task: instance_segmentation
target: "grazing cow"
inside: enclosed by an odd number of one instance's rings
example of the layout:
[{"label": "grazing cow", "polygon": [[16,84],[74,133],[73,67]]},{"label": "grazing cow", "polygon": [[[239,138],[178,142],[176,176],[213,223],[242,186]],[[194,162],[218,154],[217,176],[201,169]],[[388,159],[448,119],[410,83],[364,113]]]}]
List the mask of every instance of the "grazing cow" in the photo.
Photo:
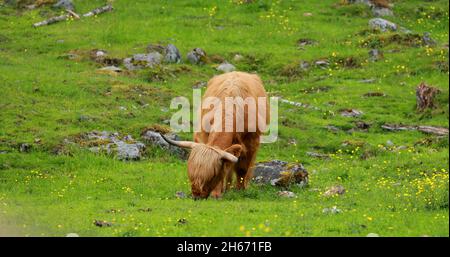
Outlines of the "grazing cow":
[{"label": "grazing cow", "polygon": [[[229,190],[233,177],[233,170],[236,175],[236,189],[245,189],[252,177],[252,170],[260,141],[260,136],[269,122],[269,102],[261,80],[257,75],[240,72],[229,72],[212,78],[209,82],[205,93],[202,99],[203,104],[198,111],[202,122],[201,130],[194,133],[194,141],[173,141],[163,136],[168,143],[181,147],[190,148],[191,152],[188,161],[188,174],[194,199],[207,198],[210,194],[216,198],[220,198],[225,188]],[[212,108],[205,108],[205,101],[212,98],[221,103],[220,108],[216,108],[216,112],[212,112]],[[210,122],[204,123],[204,119],[209,115],[218,112],[223,114],[219,116],[222,123],[217,123],[217,119],[211,118]],[[230,99],[237,99],[252,100],[252,101],[233,101],[231,110],[225,103]],[[233,123],[231,129],[226,130],[227,118]],[[256,110],[250,111],[252,102],[256,104]],[[210,125],[209,131],[204,127]]]}]

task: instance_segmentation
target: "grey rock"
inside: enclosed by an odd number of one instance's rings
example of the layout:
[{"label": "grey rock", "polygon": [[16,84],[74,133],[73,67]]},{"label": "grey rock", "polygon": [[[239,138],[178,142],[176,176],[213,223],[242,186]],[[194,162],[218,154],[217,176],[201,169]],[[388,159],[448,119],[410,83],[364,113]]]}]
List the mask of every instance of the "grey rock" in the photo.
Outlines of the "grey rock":
[{"label": "grey rock", "polygon": [[253,174],[253,181],[257,183],[268,183],[275,186],[287,187],[291,185],[296,185],[302,187],[306,186],[308,183],[308,173],[302,164],[294,163],[295,164],[290,164],[284,161],[277,160],[273,160],[273,161],[257,163],[254,169]]},{"label": "grey rock", "polygon": [[185,193],[181,191],[177,191],[175,194],[176,198],[181,199],[186,198],[187,197]]},{"label": "grey rock", "polygon": [[342,210],[338,208],[336,207],[338,206],[334,206],[330,208],[324,208],[322,211],[322,213],[327,214],[337,214],[342,213]]},{"label": "grey rock", "polygon": [[237,54],[233,57],[233,61],[235,62],[239,62],[243,60],[244,58],[245,57],[239,54]]},{"label": "grey rock", "polygon": [[299,66],[301,70],[305,71],[309,69],[310,67],[310,66],[309,62],[305,61],[301,60],[303,61],[300,61]]},{"label": "grey rock", "polygon": [[123,61],[124,66],[129,70],[136,70],[141,69],[145,67],[152,67],[161,63],[163,58],[163,56],[158,52],[150,52],[152,53],[144,54],[136,54],[129,58],[125,58]]},{"label": "grey rock", "polygon": [[346,117],[358,117],[364,114],[362,113],[364,112],[354,109],[346,109],[342,111],[341,112],[341,116]]},{"label": "grey rock", "polygon": [[387,140],[386,145],[387,146],[391,147],[395,145],[394,144],[391,140]]},{"label": "grey rock", "polygon": [[19,145],[19,151],[23,153],[27,153],[31,151],[32,147],[30,144],[26,143],[23,143]]},{"label": "grey rock", "polygon": [[95,50],[93,53],[94,57],[99,58],[99,57],[103,57],[107,56],[107,52],[103,50]]},{"label": "grey rock", "polygon": [[377,81],[375,78],[368,78],[370,79],[365,79],[358,81],[361,83],[367,83],[368,84],[373,83]]},{"label": "grey rock", "polygon": [[372,6],[372,4],[370,0],[348,0],[348,3],[352,4],[356,4],[361,3],[369,5],[367,6]]},{"label": "grey rock", "polygon": [[146,149],[144,144],[139,142],[135,143],[127,143],[123,141],[118,141],[114,143],[117,145],[117,158],[121,160],[139,160],[141,157],[142,152]]},{"label": "grey rock", "polygon": [[94,131],[88,133],[84,135],[84,141],[88,143],[91,142],[97,142],[96,146],[90,147],[89,149],[91,152],[98,153],[116,154],[119,160],[138,160],[142,158],[142,155],[145,150],[145,145],[141,142],[134,140],[131,135],[127,135],[123,136],[116,132],[112,133],[107,131],[97,132],[99,131]]},{"label": "grey rock", "polygon": [[369,23],[369,28],[373,30],[378,30],[384,32],[389,31],[387,30],[393,31],[397,31],[398,27],[395,23],[389,21],[381,18],[372,18],[374,19],[370,19],[368,23]]},{"label": "grey rock", "polygon": [[375,62],[383,58],[383,53],[378,49],[371,49],[371,51],[370,49],[368,53],[369,55],[369,60],[373,62]]},{"label": "grey rock", "polygon": [[329,125],[325,127],[326,129],[332,132],[336,132],[335,133],[340,131],[341,130],[337,127],[332,125]]},{"label": "grey rock", "polygon": [[66,237],[78,237],[80,236],[76,233],[70,233],[66,234]]},{"label": "grey rock", "polygon": [[373,7],[372,10],[373,15],[379,17],[388,16],[392,16],[394,15],[393,11],[389,8],[381,7]]},{"label": "grey rock", "polygon": [[166,47],[162,46],[164,45],[156,44],[149,44],[146,49],[147,51],[147,53],[157,52],[161,54],[161,55],[165,55],[166,51]]},{"label": "grey rock", "polygon": [[288,198],[292,198],[296,197],[295,193],[294,193],[290,191],[279,191],[277,194],[278,196]]},{"label": "grey rock", "polygon": [[187,57],[188,61],[192,64],[205,64],[206,60],[206,54],[204,50],[200,48],[194,48],[192,51],[188,52]]},{"label": "grey rock", "polygon": [[[175,146],[168,144],[161,136],[159,132],[151,130],[146,130],[146,131],[142,133],[141,138],[146,144],[159,147],[183,159],[187,159],[188,153],[185,149]],[[166,136],[166,137],[173,140],[178,141],[181,139],[175,134],[169,133],[164,135]]]},{"label": "grey rock", "polygon": [[181,55],[178,49],[175,45],[171,44],[168,44],[165,50],[165,61],[169,63],[180,63],[181,59]]},{"label": "grey rock", "polygon": [[307,108],[309,109],[320,110],[320,108],[307,104],[299,102],[296,102],[285,99],[280,99],[280,103],[281,102],[298,107]]},{"label": "grey rock", "polygon": [[327,60],[319,60],[315,62],[315,65],[318,67],[322,69],[326,69],[329,65],[329,61]]},{"label": "grey rock", "polygon": [[236,70],[235,66],[227,62],[224,62],[221,64],[216,68],[217,70],[222,72],[225,73],[231,72]]},{"label": "grey rock", "polygon": [[196,82],[192,87],[193,89],[197,89],[202,88],[207,86],[207,82],[205,81],[198,81],[200,82]]},{"label": "grey rock", "polygon": [[327,191],[325,191],[323,195],[327,197],[338,195],[342,195],[343,194],[346,192],[345,188],[341,185],[331,186]]},{"label": "grey rock", "polygon": [[369,235],[368,233],[366,237],[379,237],[379,235],[375,233],[369,233]]},{"label": "grey rock", "polygon": [[52,6],[55,8],[59,8],[66,9],[71,11],[75,11],[75,7],[72,1],[70,0],[60,0]]},{"label": "grey rock", "polygon": [[109,71],[118,72],[122,72],[122,69],[118,67],[114,66],[108,66],[98,69],[101,71]]},{"label": "grey rock", "polygon": [[422,38],[423,43],[427,46],[433,46],[437,45],[437,42],[433,39],[431,38],[431,34],[429,32],[425,32]]},{"label": "grey rock", "polygon": [[313,152],[306,152],[306,155],[317,158],[322,159],[328,159],[331,157],[327,154],[325,154]]}]

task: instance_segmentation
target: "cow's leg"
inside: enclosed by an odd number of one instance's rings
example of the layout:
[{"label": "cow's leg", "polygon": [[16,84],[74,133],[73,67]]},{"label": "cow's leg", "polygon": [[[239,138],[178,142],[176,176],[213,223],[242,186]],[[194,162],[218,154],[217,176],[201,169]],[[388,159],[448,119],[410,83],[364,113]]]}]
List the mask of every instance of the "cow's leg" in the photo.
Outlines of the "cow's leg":
[{"label": "cow's leg", "polygon": [[248,184],[252,177],[252,167],[254,164],[255,159],[256,155],[256,152],[252,150],[248,150],[246,154],[245,158],[240,159],[238,165],[237,163],[236,172],[237,179],[236,184],[236,188],[239,189],[243,189],[247,188]]},{"label": "cow's leg", "polygon": [[221,198],[223,191],[223,183],[224,179],[222,179],[213,190],[211,193],[211,196],[217,199],[217,198]]},{"label": "cow's leg", "polygon": [[248,184],[251,180],[253,175],[253,167],[255,162],[256,156],[257,151],[259,146],[259,135],[252,138],[246,139],[246,149],[245,156],[242,156],[236,166],[236,173],[237,177],[236,186],[237,189],[243,189],[247,188]]},{"label": "cow's leg", "polygon": [[232,184],[233,176],[234,168],[230,170],[229,170],[227,174],[225,184],[226,182],[225,186],[225,190],[229,190]]}]

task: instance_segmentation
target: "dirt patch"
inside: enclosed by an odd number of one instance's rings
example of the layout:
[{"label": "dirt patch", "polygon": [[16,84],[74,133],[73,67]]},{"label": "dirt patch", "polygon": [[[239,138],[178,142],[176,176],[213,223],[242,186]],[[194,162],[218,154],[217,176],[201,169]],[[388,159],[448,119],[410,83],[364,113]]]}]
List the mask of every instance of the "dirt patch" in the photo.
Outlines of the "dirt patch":
[{"label": "dirt patch", "polygon": [[392,44],[403,46],[412,47],[418,47],[426,45],[426,43],[421,35],[412,33],[396,33],[392,34],[374,34],[370,35],[367,39],[362,42],[362,47],[375,48],[382,48]]},{"label": "dirt patch", "polygon": [[315,86],[299,90],[299,92],[305,94],[309,94],[325,92],[326,92],[333,88],[330,86],[318,86],[314,87]]},{"label": "dirt patch", "polygon": [[150,82],[164,82],[170,79],[171,78],[176,78],[181,74],[187,74],[191,72],[192,71],[190,67],[185,65],[176,66],[176,67],[172,66],[168,66],[158,65],[148,70],[147,80]]}]

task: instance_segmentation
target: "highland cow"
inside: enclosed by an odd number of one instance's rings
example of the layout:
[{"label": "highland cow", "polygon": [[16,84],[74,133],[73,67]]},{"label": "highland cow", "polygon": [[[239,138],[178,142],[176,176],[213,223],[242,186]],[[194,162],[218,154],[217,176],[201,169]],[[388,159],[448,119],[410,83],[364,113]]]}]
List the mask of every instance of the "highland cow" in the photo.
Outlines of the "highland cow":
[{"label": "highland cow", "polygon": [[[202,99],[204,103],[209,99],[217,99],[213,102],[214,107],[221,106],[212,112],[213,108],[205,108],[205,105],[200,106],[198,112],[202,121],[201,128],[194,135],[194,141],[175,141],[162,136],[170,144],[185,148],[190,148],[191,152],[188,161],[188,174],[194,199],[207,198],[211,195],[216,198],[221,197],[224,190],[230,188],[233,178],[233,174],[236,174],[236,189],[245,189],[252,177],[252,170],[260,143],[261,133],[265,131],[270,119],[268,98],[261,80],[257,75],[240,72],[231,72],[213,77],[209,82],[205,93]],[[226,104],[230,99],[234,99],[231,106]],[[210,120],[205,122],[209,116]],[[229,121],[232,121],[231,128]]]}]

